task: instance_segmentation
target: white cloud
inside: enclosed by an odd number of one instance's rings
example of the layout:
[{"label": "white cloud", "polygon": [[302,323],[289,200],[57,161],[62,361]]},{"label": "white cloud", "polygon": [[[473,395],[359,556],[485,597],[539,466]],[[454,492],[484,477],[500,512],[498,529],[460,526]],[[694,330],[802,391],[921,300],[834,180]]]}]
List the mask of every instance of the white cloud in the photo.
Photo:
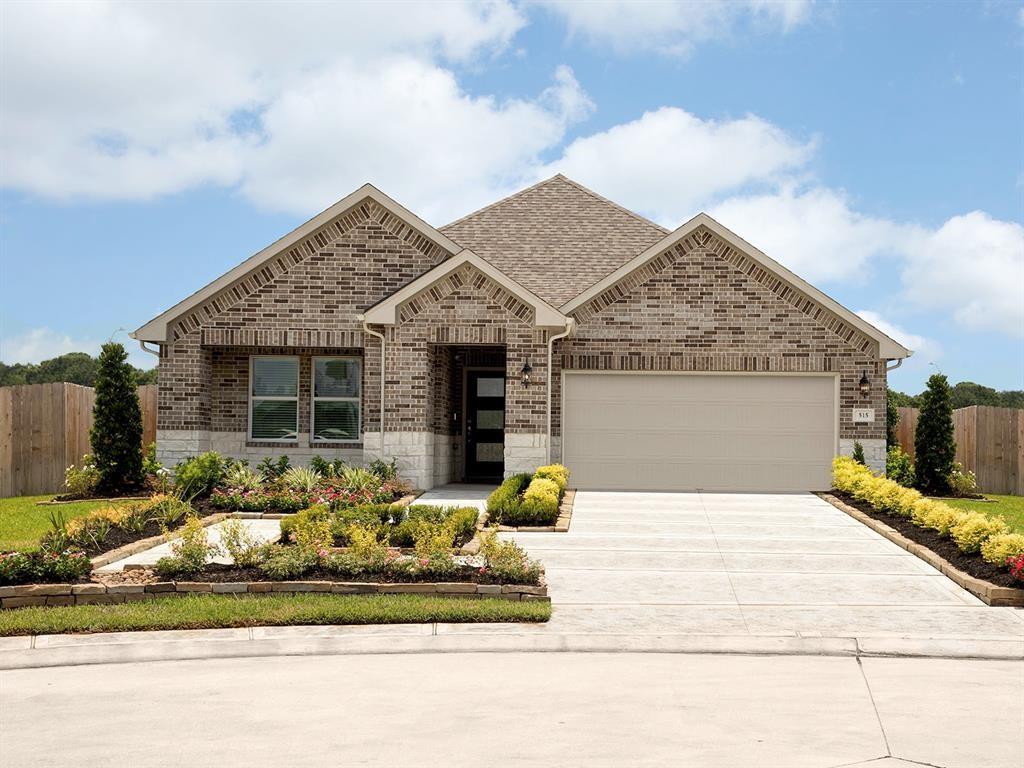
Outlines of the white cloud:
[{"label": "white cloud", "polygon": [[915,364],[926,365],[942,356],[943,350],[939,342],[931,338],[913,333],[896,324],[890,322],[876,312],[869,310],[858,310],[856,314],[902,345],[914,352],[913,360]]},{"label": "white cloud", "polygon": [[951,312],[957,324],[976,331],[994,330],[1024,338],[1024,227],[1017,223],[997,220],[980,210],[951,218],[935,231],[920,233],[908,247],[902,276],[904,296],[917,307]]},{"label": "white cloud", "polygon": [[571,36],[582,36],[594,43],[607,46],[622,54],[638,50],[652,50],[669,55],[688,55],[697,43],[729,36],[743,26],[786,32],[810,18],[811,0],[704,0],[700,2],[673,0],[604,0],[600,2],[579,2],[575,0],[539,0],[533,4],[544,7],[565,20]]},{"label": "white cloud", "polygon": [[812,282],[866,277],[865,268],[873,257],[901,251],[915,229],[886,219],[867,216],[853,211],[843,191],[818,186],[801,191],[793,185],[786,185],[775,193],[752,196],[737,196],[714,205],[709,212],[717,220],[802,277]]},{"label": "white cloud", "polygon": [[[374,69],[369,62],[397,56],[464,62],[505,48],[526,20],[510,3],[501,1],[487,4],[456,2],[396,6],[382,3],[222,3],[200,4],[126,3],[16,3],[5,7],[1,41],[0,90],[4,91],[4,119],[0,125],[0,161],[4,169],[3,184],[58,198],[142,199],[209,183],[231,185],[243,178],[251,153],[265,142],[258,116],[291,95],[292,100],[345,62],[366,61],[364,72]],[[361,104],[337,101],[332,111],[346,113],[350,123],[360,120]],[[342,146],[336,143],[322,148],[327,153]]]},{"label": "white cloud", "polygon": [[815,140],[799,141],[771,123],[753,115],[733,120],[704,120],[679,108],[664,107],[644,114],[638,119],[573,141],[565,150],[561,158],[539,170],[537,175],[542,177],[561,172],[626,205],[642,211],[668,226],[675,226],[694,215],[697,207],[718,195],[752,183],[762,184],[782,179],[784,174],[806,165],[815,150]]},{"label": "white cloud", "polygon": [[[38,363],[71,352],[85,352],[94,356],[98,355],[101,345],[107,340],[85,337],[73,337],[46,327],[37,327],[19,334],[0,339],[0,361],[7,364],[24,363]],[[129,338],[123,333],[116,333],[113,339],[123,344],[128,354],[129,362],[139,368],[148,369],[157,365],[157,358],[141,350],[137,342]]]}]

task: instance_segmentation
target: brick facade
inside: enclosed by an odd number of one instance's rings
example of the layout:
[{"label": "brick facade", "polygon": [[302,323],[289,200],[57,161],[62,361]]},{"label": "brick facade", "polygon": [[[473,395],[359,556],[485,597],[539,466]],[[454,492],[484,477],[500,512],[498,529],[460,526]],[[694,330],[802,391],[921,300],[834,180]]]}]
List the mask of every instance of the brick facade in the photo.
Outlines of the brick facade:
[{"label": "brick facade", "polygon": [[[374,327],[387,337],[384,440],[381,444],[380,340],[365,333],[357,316],[443,261],[450,254],[383,207],[368,199],[173,321],[161,350],[158,420],[158,451],[167,462],[209,448],[251,458],[284,452],[301,462],[314,453],[360,461],[376,456],[398,456],[405,472],[423,487],[462,478],[462,380],[465,368],[504,365],[506,373],[506,472],[533,468],[545,460],[547,449],[546,363],[548,331],[534,327],[534,307],[468,263],[397,307],[397,325]],[[884,458],[885,361],[879,359],[878,342],[702,227],[573,312],[575,335],[555,344],[552,401],[552,448],[555,458],[561,432],[560,377],[562,369],[703,372],[815,372],[840,374],[840,448],[848,452],[854,439],[862,441],[874,459]],[[350,355],[362,358],[362,443],[343,446],[312,445],[309,438],[311,358],[320,355]],[[247,439],[249,357],[258,354],[289,354],[300,358],[299,439],[293,444],[255,443]],[[873,424],[853,424],[850,410],[856,406],[875,408]],[[863,370],[873,383],[870,397],[863,398],[856,387]],[[529,362],[534,384],[520,384],[520,369]]]}]

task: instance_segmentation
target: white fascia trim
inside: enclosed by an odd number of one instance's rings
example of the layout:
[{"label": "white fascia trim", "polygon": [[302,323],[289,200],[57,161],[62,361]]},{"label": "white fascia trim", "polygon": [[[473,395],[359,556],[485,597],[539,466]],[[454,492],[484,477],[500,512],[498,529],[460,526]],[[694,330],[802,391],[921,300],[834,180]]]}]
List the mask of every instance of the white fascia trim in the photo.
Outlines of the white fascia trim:
[{"label": "white fascia trim", "polygon": [[464,249],[457,254],[441,263],[366,311],[365,322],[376,325],[396,325],[398,321],[398,310],[401,305],[429,288],[466,264],[471,265],[533,308],[535,312],[534,326],[564,328],[567,317],[535,294],[470,250]]},{"label": "white fascia trim", "polygon": [[703,226],[806,295],[824,306],[848,323],[879,343],[879,359],[901,359],[911,356],[913,352],[897,342],[883,332],[802,279],[705,213],[700,213],[614,271],[579,295],[560,307],[561,313],[570,314],[695,231],[698,227]]},{"label": "white fascia trim", "polygon": [[367,183],[273,243],[252,256],[231,270],[128,335],[140,341],[167,342],[167,328],[170,322],[203,302],[302,240],[332,220],[369,198],[407,223],[423,235],[453,255],[463,248],[372,185]]}]

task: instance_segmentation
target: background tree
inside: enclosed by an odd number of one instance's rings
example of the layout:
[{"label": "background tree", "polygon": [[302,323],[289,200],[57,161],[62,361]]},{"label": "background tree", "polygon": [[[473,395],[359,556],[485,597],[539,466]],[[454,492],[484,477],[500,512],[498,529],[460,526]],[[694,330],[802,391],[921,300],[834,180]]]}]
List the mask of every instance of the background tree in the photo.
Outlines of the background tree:
[{"label": "background tree", "polygon": [[[99,360],[84,352],[70,352],[37,364],[27,363],[18,363],[10,365],[0,362],[0,386],[60,382],[67,382],[87,386],[94,386],[99,367]],[[144,370],[135,368],[138,384],[154,384],[157,380],[157,369]]]},{"label": "background tree", "polygon": [[898,445],[897,430],[900,418],[896,401],[893,390],[887,390],[886,413],[886,432],[887,450]]},{"label": "background tree", "polygon": [[142,416],[138,397],[135,370],[127,362],[127,355],[122,344],[111,342],[103,345],[99,358],[99,368],[95,383],[94,423],[90,435],[94,461],[101,477],[97,489],[101,493],[117,493],[138,488],[143,482],[142,436],[143,432]]},{"label": "background tree", "polygon": [[926,390],[920,397],[920,411],[915,433],[915,475],[918,488],[928,495],[946,495],[950,491],[949,476],[953,468],[956,448],[952,415],[951,393],[946,375],[936,373],[929,377]]}]

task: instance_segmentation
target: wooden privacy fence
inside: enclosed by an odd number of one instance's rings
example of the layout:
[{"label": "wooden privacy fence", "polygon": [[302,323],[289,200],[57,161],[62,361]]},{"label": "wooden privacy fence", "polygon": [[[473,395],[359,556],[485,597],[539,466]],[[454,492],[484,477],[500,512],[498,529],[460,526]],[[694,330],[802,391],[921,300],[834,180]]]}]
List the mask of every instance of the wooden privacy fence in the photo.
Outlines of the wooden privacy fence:
[{"label": "wooden privacy fence", "polygon": [[[986,406],[970,406],[953,411],[954,435],[957,445],[956,459],[966,469],[974,472],[977,478],[979,490],[990,493],[1024,495],[1024,410]],[[899,407],[900,421],[897,431],[897,438],[904,451],[914,457],[914,433],[918,418],[918,408]]]},{"label": "wooden privacy fence", "polygon": [[[91,451],[89,434],[93,421],[92,413],[95,397],[93,388],[67,383],[54,383],[0,387],[0,497],[41,494],[59,491],[63,487],[65,467],[79,462],[82,456]],[[143,418],[143,445],[155,442],[157,385],[146,385],[138,388]]]}]

